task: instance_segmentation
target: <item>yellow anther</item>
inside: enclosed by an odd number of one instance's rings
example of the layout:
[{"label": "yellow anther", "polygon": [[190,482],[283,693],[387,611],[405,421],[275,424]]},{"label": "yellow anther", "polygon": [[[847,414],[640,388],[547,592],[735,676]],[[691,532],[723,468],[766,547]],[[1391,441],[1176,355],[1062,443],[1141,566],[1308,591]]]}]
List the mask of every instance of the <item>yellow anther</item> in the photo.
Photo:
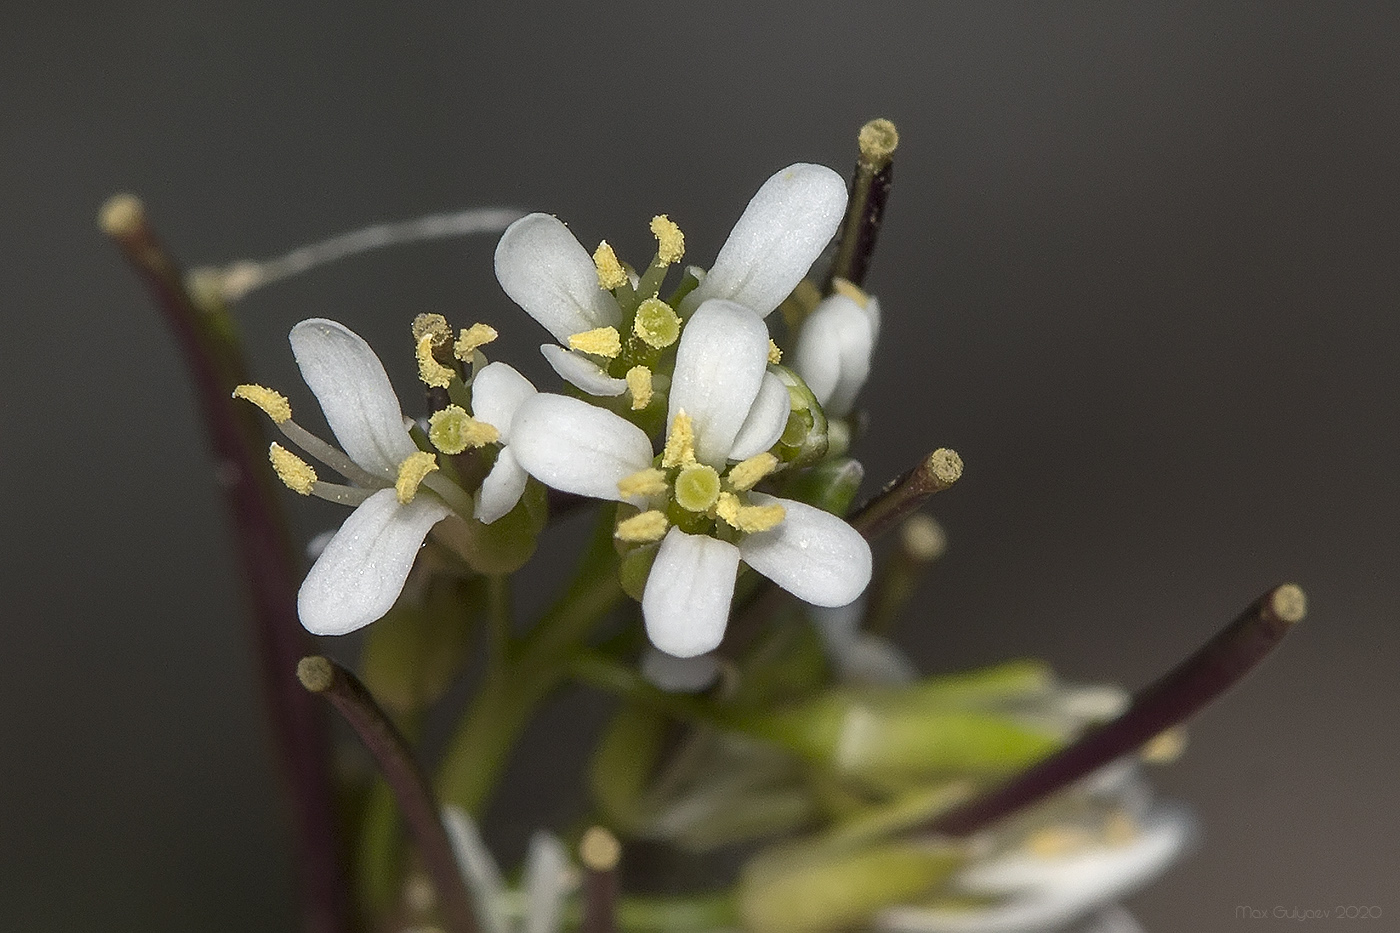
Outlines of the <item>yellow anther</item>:
[{"label": "yellow anther", "polygon": [[616,357],[621,351],[620,336],[616,328],[609,326],[597,328],[570,336],[569,344],[572,349],[610,359]]},{"label": "yellow anther", "polygon": [[429,420],[428,438],[435,448],[445,454],[455,455],[469,448],[476,448],[499,441],[499,431],[492,425],[475,419],[459,406],[449,405],[444,409],[434,413]]},{"label": "yellow anther", "polygon": [[1154,764],[1168,764],[1178,759],[1185,750],[1187,740],[1185,728],[1173,727],[1165,730],[1149,740],[1141,748],[1139,754],[1144,761]]},{"label": "yellow anther", "polygon": [[312,466],[274,441],[269,447],[269,459],[280,480],[292,490],[302,495],[310,495],[318,477]]},{"label": "yellow anther", "polygon": [[775,365],[781,362],[782,356],[782,351],[770,337],[769,343],[768,356],[768,362]]},{"label": "yellow anther", "polygon": [[1104,826],[1104,839],[1110,846],[1119,847],[1126,845],[1134,841],[1139,836],[1139,827],[1137,823],[1132,817],[1122,810],[1116,810],[1109,814]]},{"label": "yellow anther", "polygon": [[1092,835],[1081,827],[1069,825],[1047,827],[1036,832],[1027,839],[1026,847],[1033,856],[1044,859],[1058,858],[1091,846],[1094,842]]},{"label": "yellow anther", "polygon": [[653,398],[653,390],[652,371],[645,366],[637,365],[628,370],[625,377],[632,399],[631,410],[642,410],[646,408]]},{"label": "yellow anther", "polygon": [[667,437],[663,452],[662,467],[668,469],[684,465],[695,463],[694,433],[692,419],[681,409],[676,414]]},{"label": "yellow anther", "polygon": [[665,492],[668,487],[665,473],[655,468],[648,468],[623,478],[617,484],[620,495],[625,498],[646,497],[658,495]]},{"label": "yellow anther", "polygon": [[610,245],[604,239],[599,245],[593,254],[593,258],[600,288],[610,291],[623,286],[629,281],[625,270]]},{"label": "yellow anther", "polygon": [[742,508],[742,504],[735,494],[728,492],[722,492],[718,498],[716,505],[716,514],[724,521],[737,528],[739,510]]},{"label": "yellow anther", "polygon": [[651,231],[658,241],[658,260],[665,265],[671,265],[679,261],[684,256],[684,237],[678,226],[665,215],[657,215],[652,220],[650,224]]},{"label": "yellow anther", "polygon": [[233,392],[232,397],[248,401],[260,408],[277,424],[281,424],[291,419],[292,412],[287,398],[274,390],[253,384],[238,385]]},{"label": "yellow anther", "polygon": [[678,339],[680,332],[680,321],[674,310],[666,302],[654,297],[643,300],[639,305],[633,322],[633,331],[638,338],[653,348],[660,349],[670,346]]},{"label": "yellow anther", "polygon": [[745,506],[739,509],[736,522],[730,523],[743,533],[755,533],[769,530],[780,524],[785,519],[785,507],[777,504],[760,506]]},{"label": "yellow anther", "polygon": [[448,388],[454,375],[453,370],[437,361],[433,354],[435,339],[433,334],[425,333],[418,341],[416,348],[416,356],[419,368],[419,377],[422,382],[431,387],[442,388]]},{"label": "yellow anther", "polygon": [[615,530],[615,538],[627,543],[649,543],[660,540],[665,534],[669,524],[664,514],[657,510],[648,510],[618,523]]},{"label": "yellow anther", "polygon": [[439,469],[434,455],[423,451],[418,451],[408,457],[400,464],[395,486],[398,501],[405,505],[413,500],[423,479],[430,473]]},{"label": "yellow anther", "polygon": [[453,347],[453,353],[456,358],[464,362],[469,362],[477,349],[496,340],[498,336],[497,329],[482,323],[475,323],[470,328],[462,329]]},{"label": "yellow anther", "polygon": [[442,315],[434,313],[423,313],[416,316],[412,323],[411,330],[415,344],[426,335],[432,335],[434,347],[442,347],[452,340],[451,328],[446,318]]},{"label": "yellow anther", "polygon": [[594,872],[608,872],[615,869],[621,857],[621,847],[616,837],[606,829],[598,826],[593,826],[585,832],[579,844],[579,857],[585,868]]},{"label": "yellow anther", "polygon": [[848,298],[855,302],[860,308],[867,308],[871,296],[858,286],[848,280],[837,277],[832,280],[831,288],[834,293]]},{"label": "yellow anther", "polygon": [[119,194],[112,197],[102,205],[99,215],[99,224],[103,231],[111,236],[128,236],[140,229],[145,223],[144,208],[141,201],[131,194]]},{"label": "yellow anther", "polygon": [[763,452],[734,465],[730,470],[727,478],[733,488],[740,491],[747,491],[753,488],[756,484],[775,470],[779,462],[778,458],[770,452]]}]

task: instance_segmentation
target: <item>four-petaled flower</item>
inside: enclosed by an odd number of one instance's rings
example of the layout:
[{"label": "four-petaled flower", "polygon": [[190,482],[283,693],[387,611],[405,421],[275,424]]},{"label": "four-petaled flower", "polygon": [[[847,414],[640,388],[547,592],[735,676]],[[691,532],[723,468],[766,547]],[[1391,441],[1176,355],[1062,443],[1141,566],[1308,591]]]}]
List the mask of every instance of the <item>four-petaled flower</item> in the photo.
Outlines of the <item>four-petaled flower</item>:
[{"label": "four-petaled flower", "polygon": [[539,393],[522,404],[514,419],[512,447],[523,469],[548,485],[577,494],[629,503],[645,511],[619,525],[618,537],[635,543],[660,541],[641,602],[651,642],[673,656],[688,657],[716,648],[725,629],[740,560],[809,604],[837,607],[855,600],[869,583],[872,553],[863,537],[838,517],[807,504],[754,492],[753,486],[776,468],[778,459],[768,452],[786,427],[791,401],[783,382],[768,372],[769,338],[764,322],[748,307],[713,298],[694,311],[682,334],[670,393],[666,447],[656,467],[652,443],[643,430],[610,412],[573,398]]}]

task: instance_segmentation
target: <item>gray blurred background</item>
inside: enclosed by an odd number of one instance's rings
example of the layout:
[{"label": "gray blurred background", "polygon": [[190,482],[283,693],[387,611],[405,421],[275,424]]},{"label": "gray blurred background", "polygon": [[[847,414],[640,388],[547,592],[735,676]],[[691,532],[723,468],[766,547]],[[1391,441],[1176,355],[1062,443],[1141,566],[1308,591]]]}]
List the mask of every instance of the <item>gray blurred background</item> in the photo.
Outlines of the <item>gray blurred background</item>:
[{"label": "gray blurred background", "polygon": [[[707,263],[752,192],[775,169],[798,160],[850,168],[855,128],[873,115],[894,118],[903,135],[883,244],[869,281],[888,314],[878,366],[864,398],[876,417],[863,451],[872,487],[936,445],[959,450],[967,475],[933,507],[952,541],[900,638],[927,671],[954,669],[1016,655],[1044,655],[1068,676],[1139,686],[1171,665],[1268,587],[1287,578],[1307,587],[1311,616],[1263,668],[1194,724],[1187,757],[1153,776],[1165,794],[1191,802],[1203,822],[1204,847],[1130,904],[1152,931],[1291,928],[1286,920],[1236,920],[1236,908],[1381,907],[1385,929],[1400,917],[1396,782],[1400,422],[1395,370],[1400,357],[1400,8],[1393,4],[834,3],[639,5],[202,1],[111,4],[61,1],[0,11],[0,270],[6,335],[0,343],[4,673],[0,688],[0,926],[13,930],[270,931],[293,927],[286,835],[259,711],[225,523],[180,359],[156,312],[93,223],[98,205],[117,189],[141,193],[163,236],[190,265],[267,255],[359,225],[478,205],[549,210],[567,220],[586,244],[607,236],[625,256],[649,254],[646,220],[664,210],[684,227],[692,261]],[[405,324],[421,310],[502,327],[502,356],[543,380],[539,329],[502,296],[491,275],[491,237],[370,255],[255,294],[239,307],[259,377],[311,412],[284,338],[296,319],[326,314],[348,323],[382,351],[406,397],[415,397]],[[517,855],[525,829],[574,815],[569,775],[519,762],[489,826],[503,853]],[[570,694],[532,732],[533,742],[583,748],[604,704]],[[289,502],[306,536],[342,517],[330,504]],[[1307,929],[1352,929],[1359,921],[1316,922]]]}]

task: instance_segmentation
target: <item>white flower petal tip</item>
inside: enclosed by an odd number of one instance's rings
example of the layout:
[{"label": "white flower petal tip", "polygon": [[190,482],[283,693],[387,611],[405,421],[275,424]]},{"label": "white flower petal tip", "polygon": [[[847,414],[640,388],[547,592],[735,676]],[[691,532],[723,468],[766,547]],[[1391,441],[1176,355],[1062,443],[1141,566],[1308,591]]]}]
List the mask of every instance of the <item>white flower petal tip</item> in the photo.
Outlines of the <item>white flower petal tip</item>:
[{"label": "white flower petal tip", "polygon": [[503,438],[508,442],[515,413],[523,402],[537,392],[528,379],[508,364],[501,362],[492,362],[481,369],[472,381],[472,405],[474,417],[495,427]]},{"label": "white flower petal tip", "polygon": [[491,524],[511,511],[519,501],[528,483],[528,475],[518,463],[511,447],[507,446],[499,451],[496,462],[483,482],[478,494],[474,517],[485,524]]},{"label": "white flower petal tip", "polygon": [[551,833],[540,831],[532,835],[527,852],[523,881],[526,898],[526,906],[522,933],[559,933],[565,901],[573,886],[574,873],[571,868],[567,851],[561,841]]},{"label": "white flower petal tip", "polygon": [[727,298],[750,308],[762,317],[773,311],[801,280],[839,227],[847,202],[846,184],[838,173],[824,166],[800,163],[785,168],[768,179],[747,206],[699,287],[681,305],[685,315],[709,298]]},{"label": "white flower petal tip", "polygon": [[617,326],[622,314],[614,298],[599,287],[596,268],[591,256],[561,221],[549,214],[533,213],[513,223],[502,236],[495,253],[495,269],[498,281],[507,295],[544,327],[561,343],[567,343],[569,336],[603,326]]},{"label": "white flower petal tip", "polygon": [[441,815],[459,871],[472,897],[477,919],[485,933],[511,933],[511,924],[505,909],[505,884],[498,867],[481,837],[478,826],[465,811],[455,805],[447,805],[442,810]]},{"label": "white flower petal tip", "polygon": [[517,411],[512,425],[510,450],[525,471],[547,485],[565,492],[612,501],[622,501],[617,486],[619,481],[651,466],[653,455],[651,442],[645,432],[616,414],[575,398],[542,393],[526,400]]},{"label": "white flower petal tip", "polygon": [[786,427],[791,410],[791,398],[783,381],[771,373],[765,373],[757,396],[747,418],[738,432],[728,458],[737,461],[744,460],[770,449],[777,443]]},{"label": "white flower petal tip", "polygon": [[844,295],[837,295],[823,300],[802,325],[793,359],[793,366],[831,417],[843,417],[850,412],[856,397],[869,375],[877,331],[878,308],[873,298],[864,309],[853,299]]},{"label": "white flower petal tip", "polygon": [[749,535],[739,545],[744,561],[754,569],[803,601],[822,607],[845,606],[858,598],[868,585],[872,572],[872,555],[869,545],[859,533],[841,518],[807,504],[751,492],[751,500],[758,505],[778,504],[784,507],[785,519],[771,530]]},{"label": "white flower petal tip", "polygon": [[333,432],[345,451],[357,465],[392,479],[402,461],[418,450],[406,432],[400,406],[381,362],[365,341],[344,325],[325,319],[308,319],[297,324],[288,335],[292,350],[305,382],[316,397]]},{"label": "white flower petal tip", "polygon": [[552,344],[544,344],[539,348],[549,364],[561,378],[587,393],[598,397],[617,397],[626,392],[628,385],[625,379],[611,377],[598,365],[580,354]]},{"label": "white flower petal tip", "polygon": [[989,907],[968,909],[898,907],[881,912],[874,926],[885,933],[1048,933],[1062,930],[1096,910],[1144,886],[1180,857],[1195,837],[1195,822],[1184,809],[1160,805],[1143,820],[1136,837],[1122,846],[1100,845],[1063,856],[1047,858],[1018,852],[969,868],[958,877],[959,886],[973,895],[1011,896]]},{"label": "white flower petal tip", "polygon": [[702,305],[687,323],[681,336],[668,403],[668,426],[682,409],[692,420],[696,438],[696,457],[702,462],[720,469],[726,461],[763,385],[767,367],[769,336],[765,323],[747,307],[726,300],[711,300]]},{"label": "white flower petal tip", "polygon": [[408,505],[399,504],[394,488],[379,490],[356,508],[330,540],[303,582],[298,595],[298,614],[305,628],[316,635],[340,635],[355,631],[382,617],[397,599],[424,539],[433,525],[451,512],[434,494],[419,494]]},{"label": "white flower petal tip", "polygon": [[695,693],[706,689],[714,683],[719,674],[719,666],[714,654],[703,654],[685,658],[675,657],[655,648],[649,648],[642,657],[641,669],[643,676],[651,683],[663,691],[675,693]]},{"label": "white flower petal tip", "polygon": [[648,636],[658,649],[677,658],[691,658],[719,647],[727,622],[741,553],[735,545],[704,535],[691,535],[672,527],[663,540],[647,580],[642,605]]}]

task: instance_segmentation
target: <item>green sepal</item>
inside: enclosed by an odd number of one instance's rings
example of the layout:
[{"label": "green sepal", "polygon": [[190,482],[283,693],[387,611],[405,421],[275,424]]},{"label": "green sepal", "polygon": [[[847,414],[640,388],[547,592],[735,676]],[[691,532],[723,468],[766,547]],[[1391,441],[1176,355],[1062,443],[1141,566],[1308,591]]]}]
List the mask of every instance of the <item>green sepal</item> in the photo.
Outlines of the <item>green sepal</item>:
[{"label": "green sepal", "polygon": [[435,525],[432,534],[479,573],[490,575],[509,574],[523,566],[534,553],[538,535],[548,520],[547,489],[534,478],[530,478],[520,500],[509,513],[489,525],[476,520],[453,515]]},{"label": "green sepal", "polygon": [[825,413],[810,389],[796,372],[782,365],[770,364],[767,370],[779,378],[788,390],[791,406],[788,422],[775,448],[775,452],[780,460],[792,467],[800,467],[819,462],[828,454],[828,425]]},{"label": "green sepal", "polygon": [[923,898],[937,890],[964,861],[964,854],[956,847],[924,842],[898,841],[870,847],[834,851],[824,847],[790,846],[766,851],[745,865],[738,888],[739,911],[744,929],[753,933],[828,933],[860,926],[881,909]]},{"label": "green sepal", "polygon": [[610,824],[628,834],[636,833],[646,818],[642,808],[642,800],[663,748],[668,717],[657,709],[627,702],[617,712],[607,726],[595,749],[588,771],[588,785],[593,802]]},{"label": "green sepal", "polygon": [[838,516],[844,516],[849,511],[864,477],[864,468],[860,462],[851,458],[840,458],[825,461],[809,469],[797,472],[791,476],[782,490],[786,497],[815,506]]},{"label": "green sepal", "polygon": [[485,581],[482,577],[462,578],[439,574],[426,581],[418,593],[406,592],[381,620],[368,628],[360,659],[360,677],[380,704],[396,714],[420,713],[443,696],[464,666],[486,600]]}]

